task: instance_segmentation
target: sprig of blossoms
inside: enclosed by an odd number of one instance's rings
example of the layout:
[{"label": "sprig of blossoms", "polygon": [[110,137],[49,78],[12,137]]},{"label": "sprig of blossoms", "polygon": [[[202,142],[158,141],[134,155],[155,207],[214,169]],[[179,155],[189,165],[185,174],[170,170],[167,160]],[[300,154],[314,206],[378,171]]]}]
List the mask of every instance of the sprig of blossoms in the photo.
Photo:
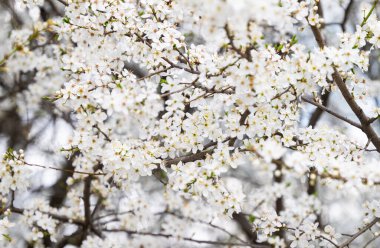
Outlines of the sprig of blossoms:
[{"label": "sprig of blossoms", "polygon": [[0,193],[4,196],[8,195],[12,191],[18,190],[23,191],[27,190],[29,183],[29,170],[28,166],[24,163],[24,153],[21,149],[18,153],[10,148],[3,156],[1,163],[0,171],[1,175],[0,184]]}]

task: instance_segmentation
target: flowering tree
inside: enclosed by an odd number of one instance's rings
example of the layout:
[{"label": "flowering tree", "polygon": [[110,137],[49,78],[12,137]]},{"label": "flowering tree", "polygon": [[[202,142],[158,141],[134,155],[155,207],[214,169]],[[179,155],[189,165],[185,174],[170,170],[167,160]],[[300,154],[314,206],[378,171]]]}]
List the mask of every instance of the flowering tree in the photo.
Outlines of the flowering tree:
[{"label": "flowering tree", "polygon": [[379,72],[380,22],[377,18],[378,1],[330,0],[87,0],[3,0],[0,4],[1,31],[0,36],[0,130],[4,157],[0,165],[0,247],[219,247],[378,247],[380,212],[379,188],[380,184],[380,98]]}]

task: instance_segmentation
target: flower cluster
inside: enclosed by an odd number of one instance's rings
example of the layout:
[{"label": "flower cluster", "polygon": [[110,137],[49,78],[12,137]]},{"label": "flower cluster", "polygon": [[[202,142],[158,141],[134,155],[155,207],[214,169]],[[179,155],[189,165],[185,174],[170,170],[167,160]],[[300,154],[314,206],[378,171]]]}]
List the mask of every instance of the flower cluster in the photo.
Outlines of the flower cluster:
[{"label": "flower cluster", "polygon": [[3,197],[11,193],[11,191],[24,191],[28,189],[29,183],[28,176],[29,178],[29,168],[25,165],[24,160],[24,154],[22,149],[18,152],[12,150],[8,150],[8,152],[4,155],[2,160],[0,169],[1,173],[0,188],[0,192]]}]

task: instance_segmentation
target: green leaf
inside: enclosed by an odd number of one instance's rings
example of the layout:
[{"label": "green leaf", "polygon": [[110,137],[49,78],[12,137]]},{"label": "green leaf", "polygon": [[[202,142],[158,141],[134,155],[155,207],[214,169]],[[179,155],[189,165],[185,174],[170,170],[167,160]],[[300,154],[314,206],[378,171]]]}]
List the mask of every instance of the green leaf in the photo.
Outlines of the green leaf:
[{"label": "green leaf", "polygon": [[167,80],[165,78],[161,78],[159,83],[162,84],[168,84]]},{"label": "green leaf", "polygon": [[64,23],[70,24],[70,18],[66,16],[62,19]]},{"label": "green leaf", "polygon": [[249,215],[249,218],[248,219],[251,224],[255,221],[256,217],[253,215]]},{"label": "green leaf", "polygon": [[13,241],[12,240],[12,238],[7,234],[2,234],[3,237],[9,242]]},{"label": "green leaf", "polygon": [[284,46],[285,45],[281,44],[279,45],[278,45],[276,49],[278,52],[281,51]]},{"label": "green leaf", "polygon": [[298,44],[298,40],[296,36],[297,35],[293,35],[290,42],[290,46],[292,46],[296,44],[297,42]]}]

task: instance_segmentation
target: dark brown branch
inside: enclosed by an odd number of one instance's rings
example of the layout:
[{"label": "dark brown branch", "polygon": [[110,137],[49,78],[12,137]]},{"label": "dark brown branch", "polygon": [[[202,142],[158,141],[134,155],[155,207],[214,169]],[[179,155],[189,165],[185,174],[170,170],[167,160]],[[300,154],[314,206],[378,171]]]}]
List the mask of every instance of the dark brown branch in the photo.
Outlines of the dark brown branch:
[{"label": "dark brown branch", "polygon": [[[276,168],[274,172],[273,173],[274,182],[280,184],[278,183],[282,183],[283,179],[283,176],[282,169],[284,163],[282,159],[277,159],[279,160],[272,160],[272,162],[274,162],[276,166]],[[278,216],[280,216],[281,212],[285,210],[284,200],[282,196],[276,198],[275,205],[275,210]],[[275,233],[280,237],[280,238],[285,239],[285,231],[282,229]],[[278,172],[280,173],[275,173]]]},{"label": "dark brown branch", "polygon": [[371,140],[371,141],[376,148],[379,153],[380,151],[380,139],[373,128],[371,126],[370,120],[366,115],[363,110],[357,103],[351,94],[347,87],[338,71],[334,68],[333,78],[341,92],[346,101],[352,110],[358,118],[360,122],[362,127],[362,131],[366,134],[368,139]]},{"label": "dark brown branch", "polygon": [[188,162],[192,162],[198,160],[204,159],[205,158],[207,154],[211,154],[213,151],[213,149],[209,149],[211,150],[202,151],[194,154],[188,155],[183,156],[172,159],[166,160],[165,159],[164,164],[165,166],[169,166],[173,164],[177,164],[180,162],[186,163]]},{"label": "dark brown branch", "polygon": [[185,67],[182,66],[174,63],[168,59],[166,58],[161,58],[165,61],[173,68],[175,68],[179,69],[184,70],[192,74],[194,74],[199,75],[200,73],[199,71],[193,70],[189,68]]},{"label": "dark brown branch", "polygon": [[[67,179],[74,174],[70,173],[61,173],[60,177],[59,178],[56,182],[51,188],[51,192],[50,202],[50,206],[55,207],[59,207],[61,206],[65,199],[69,189],[67,183]],[[68,159],[64,165],[63,164],[63,169],[66,171],[74,171],[75,167],[74,168],[73,163],[78,153],[76,153],[71,156],[69,160]]]},{"label": "dark brown branch", "polygon": [[57,0],[57,1],[66,6],[68,6],[68,3],[64,0]]},{"label": "dark brown branch", "polygon": [[340,25],[343,32],[347,31],[346,30],[345,26],[349,18],[348,18],[352,8],[354,5],[354,0],[350,0],[344,12],[344,16],[342,21]]},{"label": "dark brown branch", "polygon": [[[314,128],[320,119],[324,111],[324,110],[318,107],[315,110],[312,114],[309,120],[308,126],[310,126]],[[321,97],[322,105],[326,107],[327,107],[329,99],[330,93],[331,92],[325,92]]]},{"label": "dark brown branch", "polygon": [[91,187],[91,183],[92,179],[91,176],[90,176],[85,179],[83,191],[84,212],[85,220],[85,229],[86,229],[90,228],[91,222],[91,214],[90,205]]},{"label": "dark brown branch", "polygon": [[255,243],[257,239],[257,233],[253,231],[252,226],[252,225],[247,219],[243,213],[234,213],[233,216],[233,218],[238,224],[247,237],[249,238],[250,242]]},{"label": "dark brown branch", "polygon": [[232,50],[236,52],[236,53],[240,55],[240,57],[244,58],[251,63],[252,59],[250,52],[253,48],[246,49],[244,52],[242,48],[237,48],[234,42],[234,36],[229,28],[228,24],[225,24],[224,29],[226,33],[226,35],[229,41],[229,44]]}]

